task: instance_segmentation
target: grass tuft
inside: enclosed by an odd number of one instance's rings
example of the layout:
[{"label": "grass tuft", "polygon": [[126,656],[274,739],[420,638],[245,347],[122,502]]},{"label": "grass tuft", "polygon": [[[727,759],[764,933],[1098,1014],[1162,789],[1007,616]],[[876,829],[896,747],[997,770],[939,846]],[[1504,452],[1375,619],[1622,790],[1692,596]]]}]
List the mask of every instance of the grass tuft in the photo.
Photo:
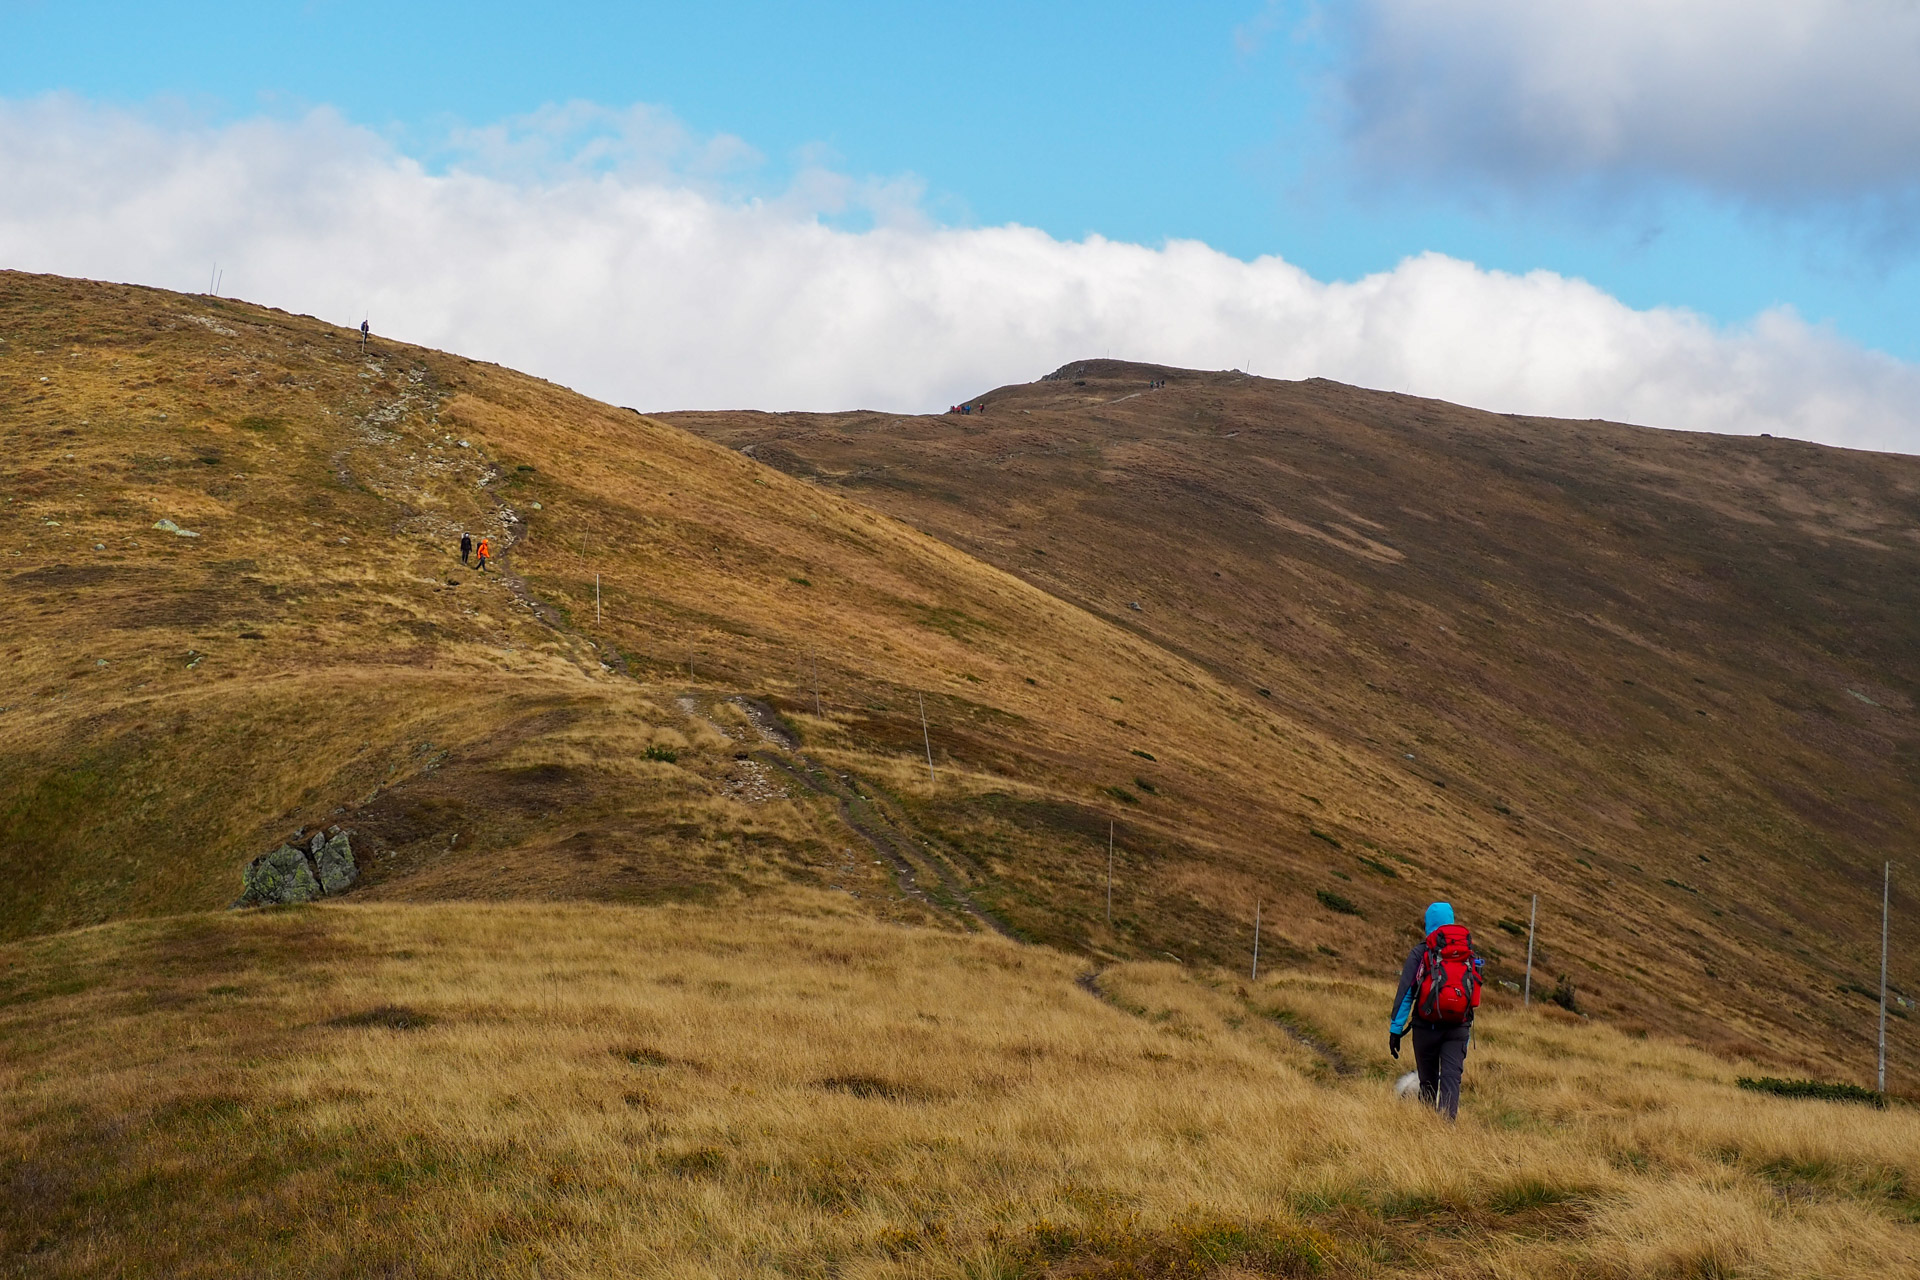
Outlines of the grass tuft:
[{"label": "grass tuft", "polygon": [[894,1101],[909,1101],[918,1096],[916,1091],[906,1086],[872,1075],[849,1074],[826,1077],[818,1082],[819,1087],[830,1091],[845,1093],[858,1098]]},{"label": "grass tuft", "polygon": [[1488,1208],[1495,1213],[1509,1215],[1561,1204],[1577,1197],[1575,1191],[1536,1177],[1523,1177],[1498,1188],[1489,1199]]},{"label": "grass tuft", "polygon": [[328,1025],[341,1028],[377,1027],[395,1030],[414,1030],[432,1026],[437,1020],[432,1016],[404,1006],[384,1004],[359,1012],[334,1018]]}]

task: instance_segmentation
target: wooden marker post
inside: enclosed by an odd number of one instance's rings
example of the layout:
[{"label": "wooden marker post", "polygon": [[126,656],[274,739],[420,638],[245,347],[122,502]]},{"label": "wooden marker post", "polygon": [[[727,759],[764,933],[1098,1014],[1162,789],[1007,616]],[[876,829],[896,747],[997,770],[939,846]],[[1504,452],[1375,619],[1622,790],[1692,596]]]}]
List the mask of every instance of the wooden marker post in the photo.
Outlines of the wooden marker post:
[{"label": "wooden marker post", "polygon": [[1114,824],[1110,818],[1109,843],[1109,856],[1107,864],[1106,891],[1106,922],[1110,929],[1112,925],[1113,871],[1114,863]]},{"label": "wooden marker post", "polygon": [[930,734],[924,706],[924,695],[917,695],[919,699],[920,710],[923,723],[923,739],[926,749],[926,753],[929,770],[930,782],[936,782],[930,744]]},{"label": "wooden marker post", "polygon": [[1533,967],[1534,945],[1534,935],[1537,918],[1538,894],[1532,895],[1532,905],[1528,933],[1528,950],[1525,983],[1523,994],[1523,1007],[1530,1007],[1531,972]]}]

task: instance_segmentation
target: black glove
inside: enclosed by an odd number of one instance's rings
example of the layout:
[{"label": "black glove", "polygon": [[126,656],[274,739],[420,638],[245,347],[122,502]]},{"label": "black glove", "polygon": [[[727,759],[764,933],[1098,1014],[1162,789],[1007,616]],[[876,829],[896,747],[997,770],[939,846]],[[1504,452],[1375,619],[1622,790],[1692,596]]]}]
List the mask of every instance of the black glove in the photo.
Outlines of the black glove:
[{"label": "black glove", "polygon": [[1402,1037],[1402,1034],[1397,1032],[1390,1032],[1389,1037],[1389,1048],[1391,1056],[1397,1060],[1399,1056]]}]

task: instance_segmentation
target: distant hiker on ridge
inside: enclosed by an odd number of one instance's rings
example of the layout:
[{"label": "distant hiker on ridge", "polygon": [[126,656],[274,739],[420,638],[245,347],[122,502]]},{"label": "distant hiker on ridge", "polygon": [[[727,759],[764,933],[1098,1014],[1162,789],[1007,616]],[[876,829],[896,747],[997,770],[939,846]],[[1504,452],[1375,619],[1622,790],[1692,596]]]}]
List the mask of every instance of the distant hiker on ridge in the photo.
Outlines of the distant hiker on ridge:
[{"label": "distant hiker on ridge", "polygon": [[490,554],[490,546],[488,537],[482,536],[476,550],[476,563],[480,572],[485,572]]},{"label": "distant hiker on ridge", "polygon": [[470,533],[463,532],[460,542],[460,551],[463,565],[469,562],[473,547],[473,541]]},{"label": "distant hiker on ridge", "polygon": [[1421,1098],[1451,1121],[1457,1119],[1462,1073],[1471,1038],[1472,1022],[1481,996],[1481,960],[1473,951],[1469,930],[1455,923],[1453,908],[1446,902],[1434,902],[1425,910],[1425,938],[1413,947],[1404,964],[1396,993],[1389,1031],[1389,1051],[1398,1060],[1403,1036],[1411,1028]]}]

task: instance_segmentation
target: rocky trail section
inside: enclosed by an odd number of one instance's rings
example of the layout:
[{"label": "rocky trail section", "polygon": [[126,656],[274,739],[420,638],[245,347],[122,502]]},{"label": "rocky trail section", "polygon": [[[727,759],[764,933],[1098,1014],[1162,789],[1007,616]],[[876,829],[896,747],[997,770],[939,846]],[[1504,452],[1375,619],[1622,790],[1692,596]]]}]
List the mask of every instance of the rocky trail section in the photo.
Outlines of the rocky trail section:
[{"label": "rocky trail section", "polygon": [[[464,533],[489,540],[492,553],[485,581],[498,583],[521,610],[566,642],[581,670],[627,673],[624,657],[580,635],[512,569],[512,551],[530,535],[527,519],[497,488],[512,466],[491,456],[485,446],[448,429],[441,416],[452,396],[426,363],[375,350],[357,376],[369,384],[371,403],[354,421],[354,437],[334,452],[328,465],[339,485],[371,492],[395,507],[394,534],[443,550],[455,546]],[[471,517],[458,518],[460,508],[474,509],[474,498],[481,504]],[[464,578],[453,577],[444,586],[457,589]]]},{"label": "rocky trail section", "polygon": [[[764,765],[783,774],[805,791],[831,801],[842,823],[856,834],[891,867],[902,893],[943,916],[958,919],[969,927],[1017,936],[1002,922],[978,904],[950,859],[898,812],[855,776],[832,769],[800,750],[799,739],[768,703],[738,695],[725,700],[740,712],[762,740]],[[693,699],[683,695],[680,703],[685,711]]]}]

